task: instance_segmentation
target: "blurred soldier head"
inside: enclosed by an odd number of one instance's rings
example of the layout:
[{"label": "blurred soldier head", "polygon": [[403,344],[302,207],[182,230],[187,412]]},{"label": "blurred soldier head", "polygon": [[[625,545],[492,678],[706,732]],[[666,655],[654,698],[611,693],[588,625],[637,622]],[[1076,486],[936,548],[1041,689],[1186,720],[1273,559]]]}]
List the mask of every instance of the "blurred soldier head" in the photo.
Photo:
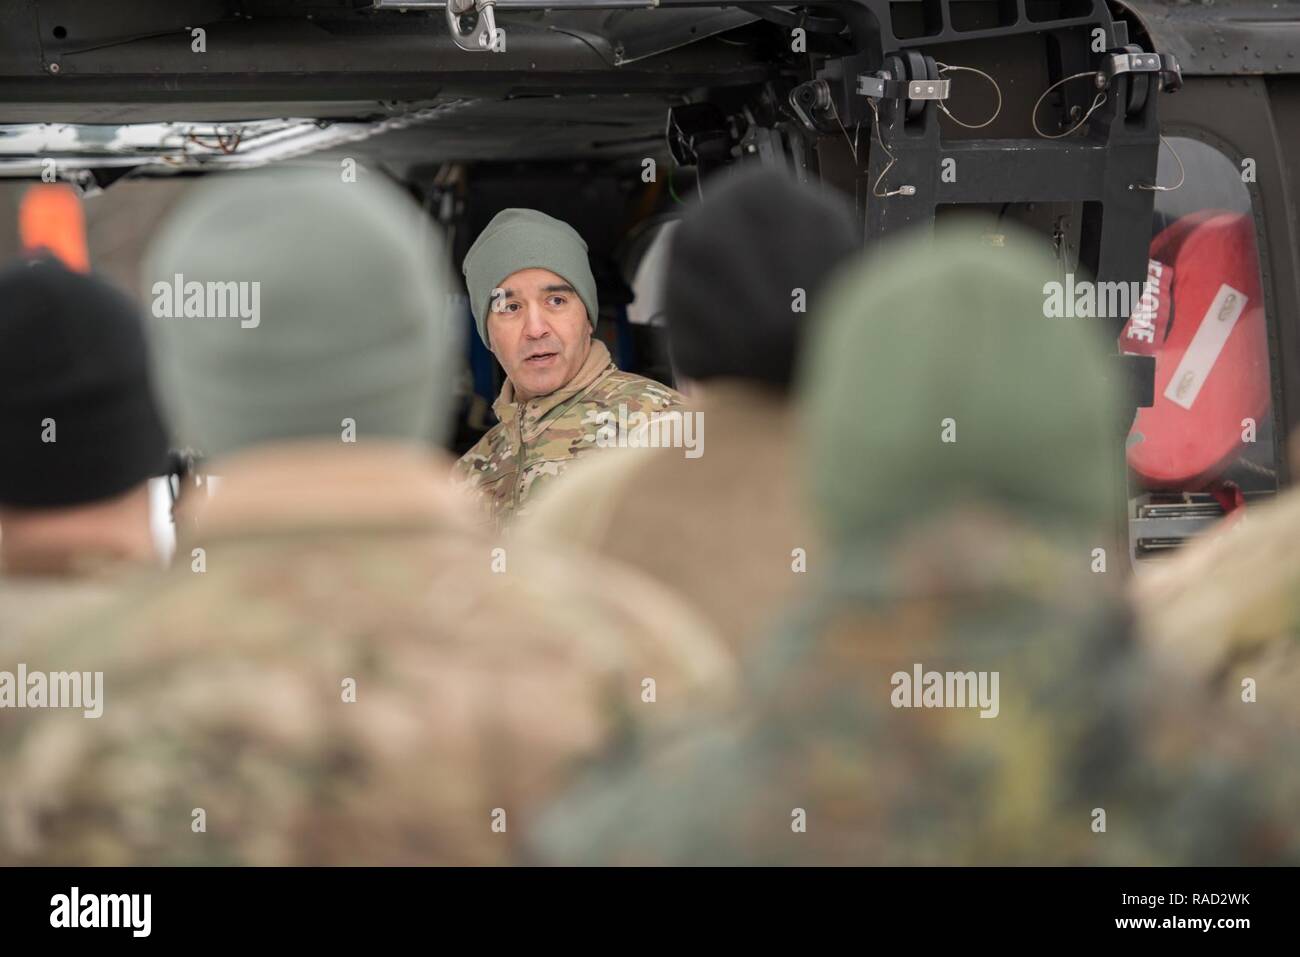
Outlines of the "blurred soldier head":
[{"label": "blurred soldier head", "polygon": [[882,252],[869,270],[844,277],[822,305],[822,332],[802,373],[808,393],[804,419],[811,446],[811,482],[825,528],[841,551],[851,552],[866,543],[886,542],[926,519],[972,503],[989,503],[1047,529],[1100,534],[1109,517],[1116,477],[1116,399],[1103,385],[1108,381],[1100,328],[1085,321],[1045,319],[1040,279],[1049,269],[1044,259],[985,247],[977,233],[958,230],[928,246],[907,243],[906,252]]},{"label": "blurred soldier head", "polygon": [[55,572],[102,559],[151,560],[155,554],[149,524],[147,480],[166,471],[169,446],[150,389],[145,342],[136,304],[102,280],[70,270],[53,258],[42,258],[28,264],[15,264],[0,272],[0,438],[0,560],[10,571]]},{"label": "blurred soldier head", "polygon": [[792,378],[809,313],[816,309],[822,284],[838,265],[860,248],[859,232],[847,201],[831,191],[823,192],[769,169],[751,169],[724,179],[684,216],[671,241],[664,302],[675,372],[697,382],[725,378],[748,380],[785,392]]},{"label": "blurred soldier head", "polygon": [[589,263],[586,243],[570,225],[531,209],[506,209],[496,215],[476,240],[465,258],[463,268],[473,313],[480,337],[501,363],[519,401],[554,393],[575,377],[588,355],[598,314],[597,287]]},{"label": "blurred soldier head", "polygon": [[442,243],[418,208],[395,188],[372,177],[344,184],[336,172],[296,170],[221,177],[200,187],[179,209],[152,243],[144,266],[143,287],[150,298],[150,338],[157,382],[177,442],[215,459],[263,444],[312,439],[351,442],[441,442],[448,426],[457,338],[449,321]]}]

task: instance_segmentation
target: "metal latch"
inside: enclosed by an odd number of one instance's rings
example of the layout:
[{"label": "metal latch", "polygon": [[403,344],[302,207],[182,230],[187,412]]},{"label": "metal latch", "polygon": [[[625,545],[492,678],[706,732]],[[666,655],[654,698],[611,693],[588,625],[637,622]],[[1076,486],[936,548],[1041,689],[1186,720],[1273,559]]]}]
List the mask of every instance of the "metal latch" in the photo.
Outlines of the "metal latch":
[{"label": "metal latch", "polygon": [[1162,54],[1143,52],[1111,52],[1103,60],[1096,78],[1096,86],[1100,89],[1108,89],[1114,76],[1125,74],[1154,74],[1161,80],[1163,88],[1172,93],[1182,86],[1181,70],[1176,58],[1171,54]]},{"label": "metal latch", "polygon": [[882,70],[874,74],[859,74],[857,78],[857,94],[876,99],[904,99],[916,101],[932,100],[937,101],[946,100],[949,96],[951,79],[934,79],[912,80],[905,84],[894,79],[889,71]]},{"label": "metal latch", "polygon": [[[495,0],[446,0],[446,17],[449,31],[453,40],[460,49],[474,52],[499,51],[504,50],[504,31],[497,28],[494,13]],[[474,28],[466,33],[461,31],[460,18],[472,11],[477,13],[477,21]]]},{"label": "metal latch", "polygon": [[908,85],[907,98],[913,100],[946,100],[949,95],[950,80],[946,79],[938,80],[913,80]]}]

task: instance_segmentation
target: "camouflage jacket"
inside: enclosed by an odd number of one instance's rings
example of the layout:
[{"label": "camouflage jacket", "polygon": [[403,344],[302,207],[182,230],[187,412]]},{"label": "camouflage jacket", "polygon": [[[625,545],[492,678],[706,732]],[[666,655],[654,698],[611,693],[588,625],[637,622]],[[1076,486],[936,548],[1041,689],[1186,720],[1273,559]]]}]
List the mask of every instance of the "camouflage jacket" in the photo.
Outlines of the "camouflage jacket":
[{"label": "camouflage jacket", "polygon": [[565,471],[574,460],[619,441],[619,437],[655,413],[682,406],[684,399],[677,391],[652,380],[616,369],[604,344],[596,339],[582,368],[566,386],[550,394],[525,402],[515,402],[512,384],[508,381],[492,407],[499,420],[458,462],[455,470],[464,488],[478,498],[498,527],[527,511],[531,498]]},{"label": "camouflage jacket", "polygon": [[[1300,861],[1300,770],[1288,758],[1294,741],[1247,707],[1228,710],[1145,658],[1113,590],[1089,571],[1086,542],[1068,549],[1016,524],[968,512],[955,514],[864,566],[855,564],[833,588],[756,650],[743,714],[699,721],[692,733],[666,738],[644,755],[613,754],[543,819],[540,855],[551,863],[735,865],[1262,864]],[[921,693],[932,673],[946,683],[932,702]],[[971,675],[970,685],[952,684],[953,676]]]},{"label": "camouflage jacket", "polygon": [[553,550],[539,561],[518,544],[500,546],[468,525],[465,504],[427,456],[335,444],[322,451],[262,448],[222,462],[222,483],[197,516],[194,538],[181,544],[172,569],[150,586],[135,588],[75,627],[12,647],[0,671],[102,673],[99,718],[68,708],[0,708],[0,866],[19,863],[90,865],[304,865],[483,864],[515,861],[536,808],[591,756],[729,695],[731,660],[694,615],[649,581]]},{"label": "camouflage jacket", "polygon": [[109,604],[137,578],[157,577],[158,567],[139,565],[133,562],[105,559],[83,561],[57,574],[31,573],[10,569],[0,575],[0,668],[8,667],[6,650],[20,639],[52,630],[70,618],[86,618],[96,609]]},{"label": "camouflage jacket", "polygon": [[515,526],[518,531],[546,543],[569,542],[622,563],[659,580],[700,610],[735,651],[742,651],[787,605],[807,598],[828,562],[817,531],[805,515],[801,449],[789,403],[782,396],[747,382],[712,380],[693,396],[697,458],[690,458],[682,448],[631,448],[582,464]]}]

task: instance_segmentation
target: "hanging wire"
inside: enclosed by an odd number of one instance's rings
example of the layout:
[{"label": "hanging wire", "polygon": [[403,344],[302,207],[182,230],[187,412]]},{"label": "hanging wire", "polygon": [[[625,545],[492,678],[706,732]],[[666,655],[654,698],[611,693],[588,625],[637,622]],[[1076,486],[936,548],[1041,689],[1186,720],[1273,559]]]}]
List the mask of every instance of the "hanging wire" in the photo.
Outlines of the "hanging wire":
[{"label": "hanging wire", "polygon": [[1031,121],[1035,132],[1041,137],[1049,139],[1063,138],[1073,133],[1083,126],[1091,116],[1105,101],[1107,94],[1105,90],[1098,93],[1089,109],[1075,125],[1064,132],[1057,134],[1047,134],[1040,129],[1037,122],[1037,113],[1043,101],[1052,90],[1066,82],[1085,77],[1094,78],[1098,75],[1096,71],[1087,71],[1065,77],[1049,86],[1038,98],[1031,113]]},{"label": "hanging wire", "polygon": [[975,73],[984,77],[992,84],[997,98],[997,104],[991,117],[982,123],[976,124],[971,124],[964,122],[953,115],[942,100],[937,101],[938,108],[954,122],[967,129],[981,129],[993,123],[1000,114],[1003,102],[1000,86],[992,76],[985,72],[976,68],[965,66],[949,65],[935,61],[939,73],[963,71]]},{"label": "hanging wire", "polygon": [[858,134],[860,130],[860,122],[855,125],[855,133],[853,139],[849,140],[848,134],[840,116],[834,99],[830,99],[830,105],[835,119],[840,128],[849,147],[856,167],[859,161],[858,148]]},{"label": "hanging wire", "polygon": [[906,185],[898,189],[882,193],[879,190],[879,186],[884,177],[895,163],[897,159],[884,144],[880,134],[880,118],[877,105],[874,99],[868,99],[868,103],[875,117],[874,124],[877,141],[883,151],[889,158],[889,162],[881,171],[872,187],[872,195],[878,198],[886,198],[897,195],[914,195],[916,189]]},{"label": "hanging wire", "polygon": [[1180,158],[1172,146],[1162,134],[1160,137],[1161,144],[1167,146],[1177,162],[1179,170],[1179,175],[1178,182],[1171,186],[1148,185],[1144,184],[1137,184],[1136,188],[1140,190],[1155,191],[1173,191],[1181,188],[1185,180],[1185,170]]},{"label": "hanging wire", "polygon": [[189,141],[208,149],[219,149],[222,154],[229,155],[235,153],[242,141],[243,131],[239,130],[223,135],[220,130],[214,128],[213,136],[218,140],[215,146],[202,140],[199,135],[191,132],[187,136]]},{"label": "hanging wire", "polygon": [[[973,124],[962,121],[953,115],[942,100],[937,101],[938,108],[954,122],[967,129],[980,129],[986,127],[995,121],[1001,113],[1003,102],[1000,86],[994,78],[984,71],[973,67],[946,64],[936,61],[936,67],[939,73],[966,71],[985,77],[993,87],[997,100],[994,112],[989,118],[981,123]],[[896,158],[885,145],[880,133],[880,119],[878,107],[874,99],[867,99],[874,116],[874,127],[877,141],[884,153],[889,157],[889,161],[878,176],[872,187],[872,195],[879,199],[899,195],[915,195],[915,187],[905,185],[895,190],[881,192],[879,187],[885,176],[896,162]],[[854,150],[856,161],[856,135],[855,133]]]}]

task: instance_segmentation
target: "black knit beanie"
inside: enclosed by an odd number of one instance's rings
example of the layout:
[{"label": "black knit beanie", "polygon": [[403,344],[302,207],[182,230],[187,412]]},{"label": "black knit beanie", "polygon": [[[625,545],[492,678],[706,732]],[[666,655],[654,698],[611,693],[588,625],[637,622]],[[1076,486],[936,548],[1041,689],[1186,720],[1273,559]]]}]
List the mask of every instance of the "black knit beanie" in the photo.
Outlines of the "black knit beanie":
[{"label": "black knit beanie", "polygon": [[53,259],[44,258],[0,269],[0,506],[39,508],[78,505],[112,498],[166,470],[168,440],[151,392],[141,317],[133,301],[103,280],[71,271]]},{"label": "black knit beanie", "polygon": [[723,377],[756,381],[784,390],[790,385],[808,317],[813,313],[826,277],[862,245],[848,199],[815,189],[769,169],[752,167],[704,184],[704,200],[693,205],[673,234],[665,283],[665,309],[672,359],[677,372],[697,381]]}]

